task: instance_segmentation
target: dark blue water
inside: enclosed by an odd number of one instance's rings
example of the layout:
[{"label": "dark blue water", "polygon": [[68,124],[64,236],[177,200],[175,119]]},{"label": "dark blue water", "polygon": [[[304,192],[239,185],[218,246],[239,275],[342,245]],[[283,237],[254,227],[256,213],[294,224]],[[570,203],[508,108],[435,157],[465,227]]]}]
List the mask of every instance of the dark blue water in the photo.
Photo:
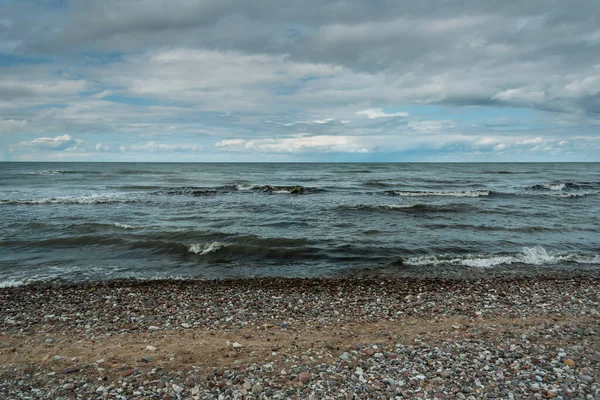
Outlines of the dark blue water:
[{"label": "dark blue water", "polygon": [[600,271],[600,163],[564,164],[292,164],[0,163],[0,286],[37,280],[60,279],[78,281],[132,277],[149,278],[154,277],[335,276],[366,273],[469,276],[475,273],[532,273],[536,271]]}]

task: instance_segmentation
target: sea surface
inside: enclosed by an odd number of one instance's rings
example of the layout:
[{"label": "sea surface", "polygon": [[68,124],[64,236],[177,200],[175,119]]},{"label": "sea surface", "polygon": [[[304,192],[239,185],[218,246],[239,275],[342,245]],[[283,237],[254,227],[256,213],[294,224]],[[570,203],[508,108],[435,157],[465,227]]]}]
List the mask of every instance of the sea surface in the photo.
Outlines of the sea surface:
[{"label": "sea surface", "polygon": [[228,277],[284,276],[348,276],[364,274],[465,277],[490,274],[525,275],[552,272],[600,272],[600,163],[524,164],[413,164],[251,164],[67,163],[0,163],[0,287],[39,281],[77,281],[137,278],[195,277],[209,279]]}]

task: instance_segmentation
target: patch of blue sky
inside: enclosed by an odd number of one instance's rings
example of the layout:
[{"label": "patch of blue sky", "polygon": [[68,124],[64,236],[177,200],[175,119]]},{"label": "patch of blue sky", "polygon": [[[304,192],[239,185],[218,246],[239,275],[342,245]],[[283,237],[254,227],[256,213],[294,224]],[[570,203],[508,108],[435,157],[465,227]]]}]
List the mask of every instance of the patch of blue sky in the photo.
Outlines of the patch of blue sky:
[{"label": "patch of blue sky", "polygon": [[22,65],[34,65],[45,64],[53,62],[54,58],[50,57],[28,56],[27,57],[14,54],[0,53],[0,67],[10,67]]},{"label": "patch of blue sky", "polygon": [[112,102],[138,106],[174,106],[185,107],[184,103],[172,101],[159,100],[154,98],[142,97],[138,97],[128,96],[117,94],[111,94],[102,98],[103,100]]},{"label": "patch of blue sky", "polygon": [[290,85],[280,85],[276,86],[274,91],[275,95],[280,96],[291,95],[296,93],[301,89],[300,85],[296,84],[292,84]]}]

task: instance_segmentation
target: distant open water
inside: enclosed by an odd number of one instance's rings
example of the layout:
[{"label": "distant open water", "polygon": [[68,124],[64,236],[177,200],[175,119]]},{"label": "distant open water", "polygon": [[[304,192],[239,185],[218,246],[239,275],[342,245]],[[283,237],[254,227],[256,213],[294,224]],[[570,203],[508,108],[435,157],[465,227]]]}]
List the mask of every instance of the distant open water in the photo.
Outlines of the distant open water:
[{"label": "distant open water", "polygon": [[79,281],[124,278],[196,277],[207,278],[265,276],[345,276],[369,273],[421,276],[472,276],[476,274],[529,274],[558,271],[600,271],[600,163],[562,164],[177,164],[129,163],[0,163],[0,287],[49,280]]}]

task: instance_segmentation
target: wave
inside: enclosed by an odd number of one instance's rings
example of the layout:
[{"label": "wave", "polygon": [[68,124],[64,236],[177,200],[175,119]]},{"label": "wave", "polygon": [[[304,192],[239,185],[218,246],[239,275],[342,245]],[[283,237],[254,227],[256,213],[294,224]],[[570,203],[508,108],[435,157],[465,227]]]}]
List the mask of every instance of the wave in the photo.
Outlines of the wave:
[{"label": "wave", "polygon": [[403,264],[414,266],[461,266],[477,268],[489,268],[497,266],[516,264],[531,265],[535,266],[548,265],[563,263],[586,264],[600,264],[600,255],[594,254],[578,254],[572,253],[552,254],[547,252],[547,250],[540,246],[524,247],[520,253],[504,254],[468,254],[463,256],[449,255],[443,255],[416,257],[405,260]]},{"label": "wave", "polygon": [[366,187],[381,188],[388,188],[394,186],[391,184],[376,180],[369,180],[362,183],[362,186]]},{"label": "wave", "polygon": [[251,259],[258,260],[262,263],[271,262],[275,259],[278,262],[296,260],[302,260],[322,258],[328,258],[326,254],[321,253],[320,249],[313,247],[277,247],[226,242],[208,242],[206,243],[194,243],[187,246],[187,252],[194,256],[201,256],[204,262],[230,262],[234,260],[240,260],[247,261]]},{"label": "wave", "polygon": [[182,187],[167,188],[153,192],[153,194],[160,195],[175,195],[198,196],[204,196],[215,195],[224,193],[239,192],[259,192],[271,194],[293,194],[297,195],[324,192],[325,189],[295,185],[261,185],[239,184],[232,184],[234,185],[229,185],[212,188],[188,186]]},{"label": "wave", "polygon": [[175,196],[179,195],[190,196],[207,196],[216,195],[218,192],[214,189],[203,188],[199,187],[186,186],[184,187],[177,187],[155,191],[153,194],[167,196],[171,195]]},{"label": "wave", "polygon": [[384,192],[387,195],[405,197],[425,197],[429,196],[452,197],[476,197],[489,196],[492,192],[489,190],[480,190],[458,191],[403,191],[393,190]]},{"label": "wave", "polygon": [[122,203],[133,203],[139,201],[135,199],[129,199],[118,197],[96,196],[82,196],[80,197],[56,197],[37,199],[0,199],[0,205],[32,205],[55,204],[99,204]]},{"label": "wave", "polygon": [[227,243],[217,242],[213,242],[211,243],[197,243],[189,245],[188,250],[189,252],[200,255],[204,255],[215,252],[222,248],[229,246]]},{"label": "wave", "polygon": [[44,170],[32,171],[25,173],[28,175],[41,175],[45,176],[56,175],[79,174],[85,174],[87,175],[92,174],[96,175],[97,174],[102,174],[102,172],[98,171],[87,171],[65,170],[59,170],[47,169],[49,170]]},{"label": "wave", "polygon": [[115,223],[114,226],[116,226],[116,227],[129,230],[134,229],[138,229],[139,227],[126,224],[119,223]]},{"label": "wave", "polygon": [[417,203],[415,204],[395,204],[373,205],[358,204],[356,205],[344,205],[339,208],[346,210],[369,211],[394,211],[414,213],[441,212],[455,212],[464,211],[471,208],[470,205],[461,203],[439,204],[429,204]]},{"label": "wave", "polygon": [[581,182],[560,182],[540,183],[536,184],[526,187],[526,189],[537,191],[567,191],[578,190],[595,189],[600,188],[600,182],[588,181],[583,181]]}]

